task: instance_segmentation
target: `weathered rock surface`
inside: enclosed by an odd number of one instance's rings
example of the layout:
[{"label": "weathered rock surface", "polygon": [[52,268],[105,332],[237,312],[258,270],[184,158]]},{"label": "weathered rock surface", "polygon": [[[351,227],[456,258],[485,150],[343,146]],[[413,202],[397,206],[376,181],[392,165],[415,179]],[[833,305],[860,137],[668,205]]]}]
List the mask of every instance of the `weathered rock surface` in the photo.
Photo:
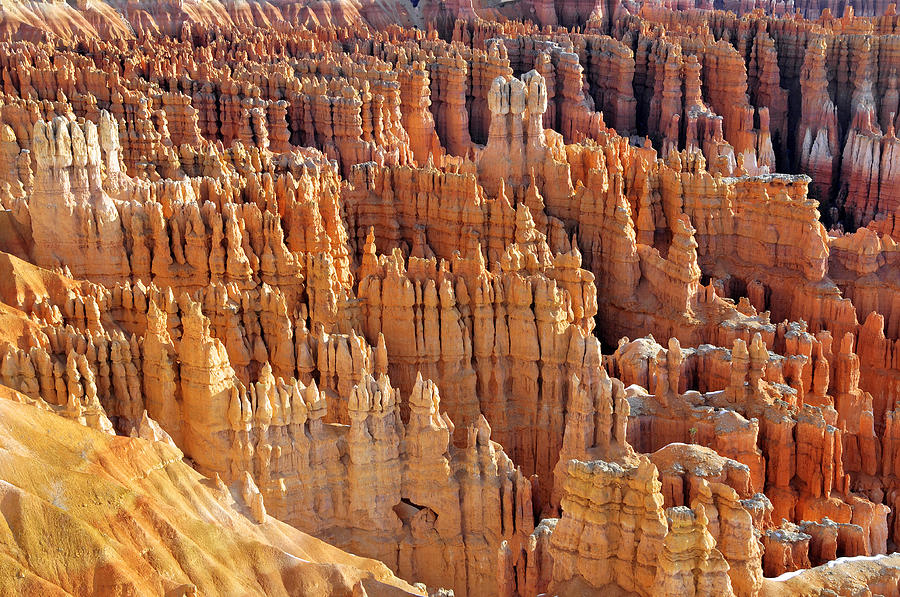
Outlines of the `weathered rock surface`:
[{"label": "weathered rock surface", "polygon": [[[742,596],[858,591],[895,595],[898,565],[883,555],[900,543],[900,413],[900,307],[897,125],[900,117],[900,27],[895,9],[878,3],[712,2],[385,1],[27,2],[4,2],[0,38],[0,384],[0,409],[12,411],[0,434],[39,453],[35,465],[0,471],[37,526],[59,515],[78,524],[150,524],[147,535],[128,534],[120,565],[49,550],[31,560],[8,541],[14,577],[88,593],[107,577],[125,592],[378,594],[415,590],[396,578],[464,596],[720,594]],[[144,499],[141,522],[120,516],[115,499],[69,511],[54,502],[89,490],[85,476],[61,474],[51,496],[40,482],[55,448],[71,456],[80,436],[106,448],[102,458],[78,461],[99,475],[95,490]],[[173,510],[198,555],[161,546],[155,522]],[[21,411],[69,430],[56,445]],[[165,574],[141,574],[141,554],[156,549]],[[228,538],[224,548],[207,545],[209,533]],[[344,555],[338,548],[383,562],[382,566]],[[206,514],[226,511],[215,527]]]},{"label": "weathered rock surface", "polygon": [[181,452],[164,442],[107,435],[9,399],[0,399],[3,422],[0,439],[5,456],[0,467],[4,536],[0,549],[4,553],[0,586],[5,595],[39,595],[94,594],[114,591],[135,594],[220,595],[236,593],[282,595],[357,595],[360,586],[371,594],[409,595],[424,594],[393,576],[384,564],[345,553],[269,516],[252,498],[258,494],[252,479],[227,486],[219,479],[205,479],[183,462]]}]

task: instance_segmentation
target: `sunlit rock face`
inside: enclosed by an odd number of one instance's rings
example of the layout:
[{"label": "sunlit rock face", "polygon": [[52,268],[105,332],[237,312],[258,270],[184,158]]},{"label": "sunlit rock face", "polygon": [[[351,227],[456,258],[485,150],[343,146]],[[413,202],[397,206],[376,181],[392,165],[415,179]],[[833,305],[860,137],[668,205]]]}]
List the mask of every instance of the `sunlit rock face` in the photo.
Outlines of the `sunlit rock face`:
[{"label": "sunlit rock face", "polygon": [[436,595],[479,596],[896,594],[900,451],[900,248],[900,156],[896,134],[900,110],[898,18],[892,5],[777,2],[454,0],[50,2],[8,0],[0,24],[0,442],[0,511],[8,528],[0,594],[273,595]]}]

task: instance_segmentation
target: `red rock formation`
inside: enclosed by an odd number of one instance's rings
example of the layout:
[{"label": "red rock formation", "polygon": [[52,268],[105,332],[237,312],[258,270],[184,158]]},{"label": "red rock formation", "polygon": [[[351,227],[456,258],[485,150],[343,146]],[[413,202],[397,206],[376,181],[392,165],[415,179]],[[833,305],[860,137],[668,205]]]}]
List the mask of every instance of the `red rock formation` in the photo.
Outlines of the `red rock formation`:
[{"label": "red rock formation", "polygon": [[469,130],[469,114],[467,108],[467,91],[468,69],[466,62],[458,52],[447,56],[439,56],[429,66],[431,74],[431,107],[440,139],[447,152],[453,155],[466,155],[472,145]]},{"label": "red rock formation", "polygon": [[802,19],[786,3],[730,2],[731,15],[702,3],[427,3],[423,4],[277,2],[36,4],[4,24],[1,55],[0,59],[0,362],[0,382],[14,398],[95,429],[176,445],[200,473],[234,485],[248,519],[264,526],[271,515],[349,551],[379,559],[402,578],[466,595],[633,593],[767,594],[793,579],[762,579],[846,555],[871,557],[898,541],[897,408],[900,330],[894,136],[898,116],[896,16]]},{"label": "red rock formation", "polygon": [[431,103],[429,85],[428,72],[425,68],[423,63],[413,63],[408,71],[402,71],[400,75],[401,95],[401,111],[403,115],[403,124],[409,134],[412,152],[417,162],[423,165],[430,157],[435,160],[441,159],[442,151],[440,143],[435,131],[435,125],[431,112],[427,109]]},{"label": "red rock formation", "polygon": [[826,201],[831,198],[839,155],[837,119],[836,108],[827,93],[827,81],[825,71],[825,44],[820,40],[812,40],[807,51],[801,75],[801,82],[803,103],[801,120],[797,133],[798,146],[796,154],[799,160],[799,167],[813,178],[814,186],[819,200]]},{"label": "red rock formation", "polygon": [[89,120],[83,126],[59,117],[48,123],[40,121],[36,123],[32,137],[35,176],[32,200],[30,207],[36,262],[47,268],[65,263],[78,276],[96,276],[100,281],[113,282],[128,272],[118,213],[114,204],[102,187],[101,168],[106,169],[112,179],[120,168],[118,140],[114,124],[108,114],[104,114],[99,128]]},{"label": "red rock formation", "polygon": [[[564,483],[563,515],[553,531],[550,540],[554,563],[550,590],[568,594],[576,590],[586,594],[597,594],[611,586],[642,595],[686,591],[704,595],[736,595],[729,577],[729,566],[709,532],[705,506],[699,503],[692,509],[681,506],[664,511],[655,468],[644,458],[624,467],[602,461],[586,463],[575,460],[569,462]],[[757,588],[741,584],[738,594],[756,594]],[[603,539],[585,540],[601,532]],[[749,517],[746,513],[745,525],[749,530]]]}]

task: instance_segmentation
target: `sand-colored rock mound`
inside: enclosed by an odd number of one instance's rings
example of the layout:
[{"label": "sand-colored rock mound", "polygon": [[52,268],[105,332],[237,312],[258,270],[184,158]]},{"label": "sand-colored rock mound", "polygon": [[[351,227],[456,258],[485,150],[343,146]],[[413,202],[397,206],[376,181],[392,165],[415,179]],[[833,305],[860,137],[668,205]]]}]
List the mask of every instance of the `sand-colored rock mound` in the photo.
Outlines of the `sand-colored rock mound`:
[{"label": "sand-colored rock mound", "polygon": [[359,583],[369,595],[419,595],[414,588],[393,576],[383,564],[348,554],[259,512],[253,497],[259,493],[252,481],[226,485],[202,477],[182,461],[182,453],[170,443],[103,434],[14,400],[0,399],[0,453],[0,554],[0,592],[5,595],[312,595],[359,595]]}]

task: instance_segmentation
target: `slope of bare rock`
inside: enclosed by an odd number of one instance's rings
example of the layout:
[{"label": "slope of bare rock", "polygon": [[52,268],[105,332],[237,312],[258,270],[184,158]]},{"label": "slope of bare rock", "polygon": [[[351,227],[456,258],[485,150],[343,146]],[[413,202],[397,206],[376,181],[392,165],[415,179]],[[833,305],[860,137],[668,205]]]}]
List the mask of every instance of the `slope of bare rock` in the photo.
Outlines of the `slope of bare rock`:
[{"label": "slope of bare rock", "polygon": [[383,564],[344,553],[267,515],[252,480],[236,481],[231,487],[202,477],[183,462],[179,450],[163,442],[102,434],[36,408],[0,398],[4,424],[0,436],[4,454],[0,490],[3,494],[2,589],[6,595],[128,594],[260,594],[357,595],[361,589],[371,595],[413,595],[422,593],[392,575]]}]

